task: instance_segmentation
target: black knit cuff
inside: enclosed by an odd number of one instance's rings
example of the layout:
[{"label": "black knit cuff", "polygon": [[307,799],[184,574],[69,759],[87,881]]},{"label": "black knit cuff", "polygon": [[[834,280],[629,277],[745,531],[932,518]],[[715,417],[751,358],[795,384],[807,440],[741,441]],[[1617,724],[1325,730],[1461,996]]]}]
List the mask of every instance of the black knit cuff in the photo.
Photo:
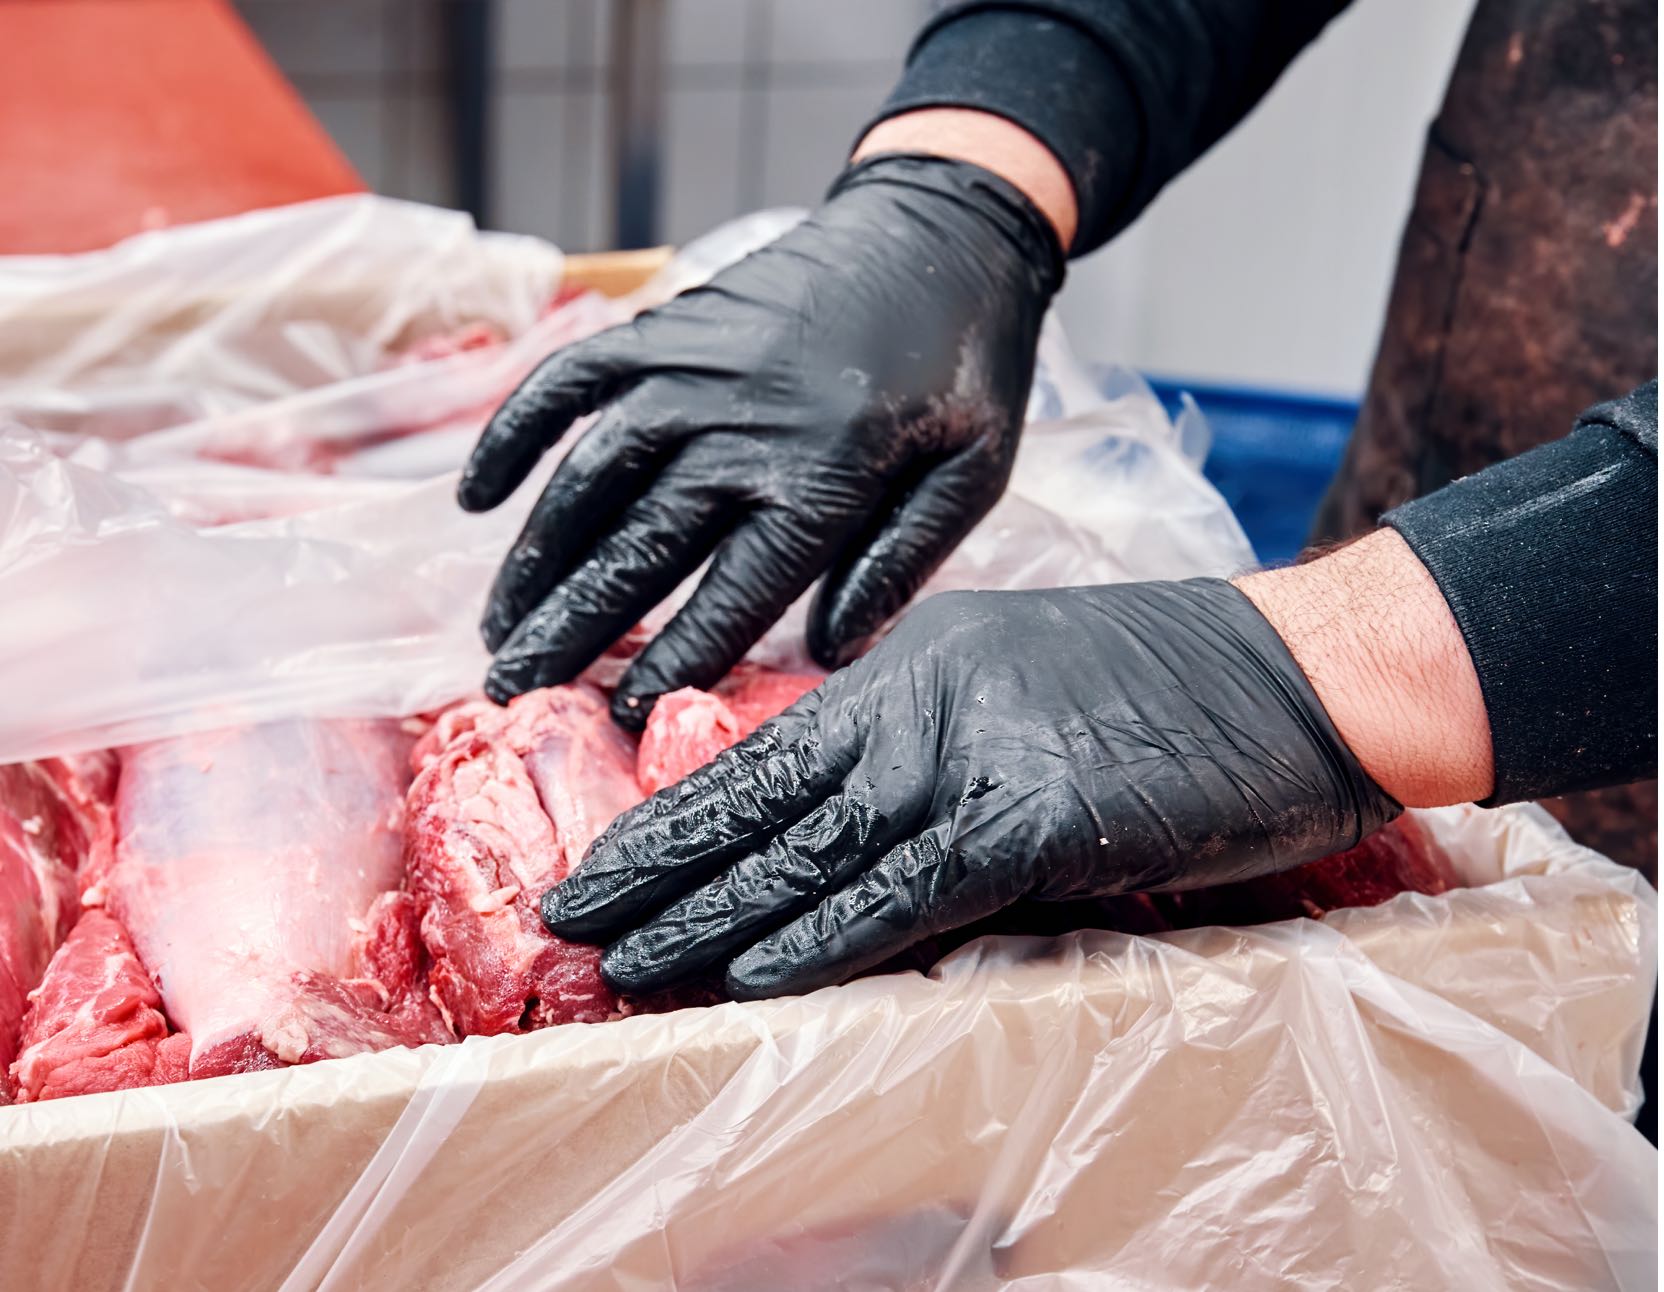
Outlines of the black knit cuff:
[{"label": "black knit cuff", "polygon": [[942,107],[973,108],[1009,119],[1042,141],[1059,160],[1073,182],[1079,211],[1076,236],[1068,254],[1078,257],[1102,244],[1120,227],[1119,212],[1128,209],[1127,180],[1141,171],[1145,131],[1141,107],[1112,52],[1088,32],[1056,14],[1030,10],[1019,4],[1000,4],[939,17],[926,27],[912,47],[902,79],[862,134],[879,121],[913,110]]},{"label": "black knit cuff", "polygon": [[1388,513],[1382,520],[1398,532],[1434,576],[1463,634],[1480,680],[1491,728],[1496,778],[1492,805],[1643,779],[1656,773],[1657,650],[1656,393],[1655,382],[1621,401],[1590,410],[1569,437],[1489,468]]}]

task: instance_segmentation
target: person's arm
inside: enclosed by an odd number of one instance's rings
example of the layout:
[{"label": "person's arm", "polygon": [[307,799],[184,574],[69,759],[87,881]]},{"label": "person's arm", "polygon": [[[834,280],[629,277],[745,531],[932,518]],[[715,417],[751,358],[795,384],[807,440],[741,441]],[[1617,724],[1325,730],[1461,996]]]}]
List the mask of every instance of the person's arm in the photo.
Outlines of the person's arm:
[{"label": "person's arm", "polygon": [[1489,805],[1525,800],[1647,778],[1657,770],[1657,381],[1589,410],[1568,437],[1488,468],[1390,512],[1384,518],[1430,572],[1467,644],[1487,711],[1496,767]]},{"label": "person's arm", "polygon": [[[1298,54],[1351,0],[959,0],[938,12],[915,41],[902,76],[857,152],[873,152],[870,139],[903,115],[941,108],[977,110],[1012,122],[1051,151],[1073,183],[1079,215],[1077,231],[1065,244],[1075,256],[1095,249],[1132,221],[1164,186],[1245,116]],[[902,150],[933,150],[928,134],[899,145]]]},{"label": "person's arm", "polygon": [[[458,502],[476,512],[501,505],[580,416],[601,415],[555,470],[488,595],[481,633],[495,656],[484,689],[495,700],[569,680],[708,560],[699,589],[626,671],[612,705],[618,722],[638,728],[661,693],[717,681],[801,592],[820,582],[808,623],[810,653],[831,665],[899,610],[1001,493],[1010,472],[1045,310],[1062,281],[1064,251],[1091,246],[1168,176],[1242,113],[1335,6],[1264,0],[1128,0],[1124,3],[955,6],[928,27],[898,94],[820,206],[802,225],[696,288],[624,325],[560,350],[519,386],[491,419],[459,481]],[[963,92],[937,105],[916,100],[923,76]],[[1037,44],[1002,46],[1010,20]],[[986,90],[1019,87],[1030,109]]]},{"label": "person's arm", "polygon": [[1238,579],[1237,586],[1272,624],[1300,666],[1346,744],[1372,779],[1401,804],[1419,807],[1477,801],[1490,795],[1493,778],[1490,729],[1480,685],[1462,635],[1432,576],[1396,532],[1384,528],[1317,561]]},{"label": "person's arm", "polygon": [[736,998],[810,990],[882,962],[918,940],[979,919],[1015,901],[1205,886],[1283,869],[1351,846],[1408,804],[1502,801],[1643,777],[1656,769],[1656,385],[1588,413],[1568,439],[1491,468],[1394,512],[1376,534],[1304,565],[1243,578],[937,597],[916,609],[873,651],[712,763],[619,819],[572,877],[544,896],[543,921],[560,936],[608,943],[602,972],[619,991],[649,991],[723,966]]}]

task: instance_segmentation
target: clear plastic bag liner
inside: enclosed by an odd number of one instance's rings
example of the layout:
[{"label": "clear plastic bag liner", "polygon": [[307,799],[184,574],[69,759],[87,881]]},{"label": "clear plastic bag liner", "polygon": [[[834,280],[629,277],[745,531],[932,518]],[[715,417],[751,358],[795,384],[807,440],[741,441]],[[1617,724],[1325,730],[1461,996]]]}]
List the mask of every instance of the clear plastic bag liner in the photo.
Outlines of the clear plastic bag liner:
[{"label": "clear plastic bag liner", "polygon": [[121,438],[214,417],[372,374],[411,342],[473,323],[489,323],[511,337],[523,334],[539,319],[562,280],[563,256],[535,237],[478,232],[466,214],[378,197],[351,194],[142,234],[103,251],[75,255],[0,258],[0,413],[25,426]]},{"label": "clear plastic bag liner", "polygon": [[[145,740],[203,727],[298,716],[399,716],[436,707],[477,689],[488,660],[474,627],[492,577],[546,476],[546,468],[494,513],[466,516],[454,504],[454,473],[404,482],[368,469],[331,475],[269,470],[195,457],[208,438],[231,455],[284,435],[327,439],[339,425],[358,435],[367,423],[357,414],[301,418],[292,409],[330,400],[332,387],[119,444],[12,430],[0,435],[0,603],[29,609],[0,621],[0,670],[30,703],[0,709],[0,762]],[[1228,508],[1182,450],[1179,433],[1148,390],[1133,389],[1111,401],[1069,376],[1072,363],[1060,336],[1047,330],[1042,385],[1064,416],[1027,428],[1005,498],[935,575],[927,589],[1046,586],[1234,572],[1251,564],[1252,552]],[[392,440],[365,451],[420,464],[413,473],[454,466],[471,444],[478,425],[465,412],[463,425]],[[483,389],[502,390],[542,352],[536,328],[496,353],[467,354],[416,369],[468,368]],[[472,391],[438,403],[447,375],[410,370],[384,388],[447,417],[476,400]],[[781,665],[802,665],[806,597],[769,634],[754,657]],[[661,623],[692,587],[691,583],[647,618]],[[356,403],[372,379],[355,380],[344,402]]]},{"label": "clear plastic bag liner", "polygon": [[[979,941],[937,968],[788,999],[369,1055],[274,1072],[0,1109],[0,1287],[557,1289],[1651,1287],[1656,1249],[1655,1155],[1628,1122],[1654,978],[1655,898],[1642,879],[1575,845],[1537,808],[1421,814],[1474,888],[1256,929]],[[0,706],[0,761],[121,744],[202,727],[296,715],[408,715],[475,689],[486,662],[474,626],[486,586],[547,471],[494,514],[467,517],[453,504],[454,473],[488,407],[550,347],[695,281],[795,218],[769,212],[696,244],[633,300],[540,317],[559,270],[552,248],[477,236],[456,218],[360,197],[150,235],[96,257],[0,264],[0,319],[80,317],[82,332],[0,328],[0,596],[0,672],[15,703]],[[1011,488],[930,587],[1022,587],[1234,572],[1252,560],[1240,527],[1198,472],[1207,430],[1191,409],[1174,425],[1138,379],[1088,380],[1050,323]],[[396,368],[387,357],[434,327],[483,319],[500,324],[506,345]],[[755,652],[779,663],[801,659],[802,602]],[[244,308],[231,285],[275,277],[290,286]],[[415,229],[430,226],[457,240],[442,256]]]},{"label": "clear plastic bag liner", "polygon": [[985,938],[950,957],[929,977],[900,974],[793,998],[370,1055],[302,1068],[0,1110],[0,1285],[253,1289],[681,1289],[720,1292],[866,1288],[1431,1288],[1638,1289],[1654,1286],[1656,1251],[1655,1153],[1625,1119],[1653,978],[1655,898],[1641,878],[1577,846],[1538,808],[1422,813],[1424,823],[1480,887],[1251,929],[1201,929],[1149,938],[1086,932],[1056,940]]}]

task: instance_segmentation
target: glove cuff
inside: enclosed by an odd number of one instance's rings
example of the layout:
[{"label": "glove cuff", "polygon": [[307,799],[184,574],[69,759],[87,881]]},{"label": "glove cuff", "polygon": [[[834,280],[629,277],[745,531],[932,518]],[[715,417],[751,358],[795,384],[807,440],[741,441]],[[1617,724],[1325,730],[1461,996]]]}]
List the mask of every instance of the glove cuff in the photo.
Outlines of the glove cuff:
[{"label": "glove cuff", "polygon": [[934,195],[958,211],[970,212],[995,231],[1009,248],[1013,259],[1023,264],[1037,293],[1049,300],[1061,287],[1065,276],[1066,255],[1053,224],[1020,189],[992,171],[968,161],[923,153],[880,153],[848,166],[828,189],[827,200],[868,185],[899,186],[918,194]]}]

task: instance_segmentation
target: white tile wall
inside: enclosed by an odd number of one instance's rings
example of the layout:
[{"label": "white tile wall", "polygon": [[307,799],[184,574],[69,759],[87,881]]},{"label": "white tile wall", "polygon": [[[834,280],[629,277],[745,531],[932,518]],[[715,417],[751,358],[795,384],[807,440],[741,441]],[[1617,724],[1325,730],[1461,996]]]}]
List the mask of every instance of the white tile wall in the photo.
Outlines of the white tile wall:
[{"label": "white tile wall", "polygon": [[387,177],[388,166],[386,105],[380,97],[354,95],[336,96],[319,94],[309,98],[309,105],[328,133],[363,178],[367,186],[374,190],[381,190]]},{"label": "white tile wall", "polygon": [[[1288,74],[1249,121],[1177,183],[1113,246],[1072,268],[1061,306],[1078,349],[1093,357],[1183,377],[1355,395],[1367,374],[1424,133],[1473,0],[1361,0]],[[865,118],[882,98],[930,0],[668,0],[663,235],[680,242],[743,208],[817,201]],[[371,185],[422,200],[450,200],[449,149],[443,112],[442,35],[433,0],[237,0],[241,11]],[[497,222],[582,250],[610,241],[610,178],[605,119],[612,0],[498,0]]]},{"label": "white tile wall", "polygon": [[540,235],[567,246],[577,240],[561,227],[562,200],[569,184],[583,182],[583,177],[574,174],[565,150],[564,129],[568,96],[562,91],[500,91],[495,104],[496,169],[494,199],[496,223],[503,228]]},{"label": "white tile wall", "polygon": [[384,20],[385,0],[346,0],[340,3],[306,3],[302,0],[241,0],[236,7],[274,59],[291,79],[322,76],[345,77],[379,74],[389,59]]},{"label": "white tile wall", "polygon": [[743,136],[742,111],[747,95],[741,88],[682,89],[673,88],[667,93],[664,150],[662,237],[681,244],[736,214],[742,150],[751,146]]},{"label": "white tile wall", "polygon": [[[761,143],[762,179],[758,205],[811,204],[819,200],[844,163],[860,131],[884,95],[889,81],[863,77],[851,84],[828,88],[774,87],[766,92],[766,129]],[[746,147],[756,146],[748,138]]]},{"label": "white tile wall", "polygon": [[769,58],[784,63],[874,62],[898,68],[912,38],[923,22],[930,5],[921,0],[771,0]]},{"label": "white tile wall", "polygon": [[454,200],[448,124],[443,96],[425,88],[393,93],[386,101],[390,139],[386,174],[378,190],[393,196],[435,205],[450,205]]},{"label": "white tile wall", "polygon": [[752,30],[761,26],[757,18],[759,11],[767,8],[767,0],[760,5],[754,0],[682,0],[669,5],[666,27],[667,60],[672,68],[715,66],[729,67],[737,71],[746,60]]},{"label": "white tile wall", "polygon": [[500,68],[506,71],[603,67],[607,64],[612,10],[606,0],[496,0],[496,41]]}]

